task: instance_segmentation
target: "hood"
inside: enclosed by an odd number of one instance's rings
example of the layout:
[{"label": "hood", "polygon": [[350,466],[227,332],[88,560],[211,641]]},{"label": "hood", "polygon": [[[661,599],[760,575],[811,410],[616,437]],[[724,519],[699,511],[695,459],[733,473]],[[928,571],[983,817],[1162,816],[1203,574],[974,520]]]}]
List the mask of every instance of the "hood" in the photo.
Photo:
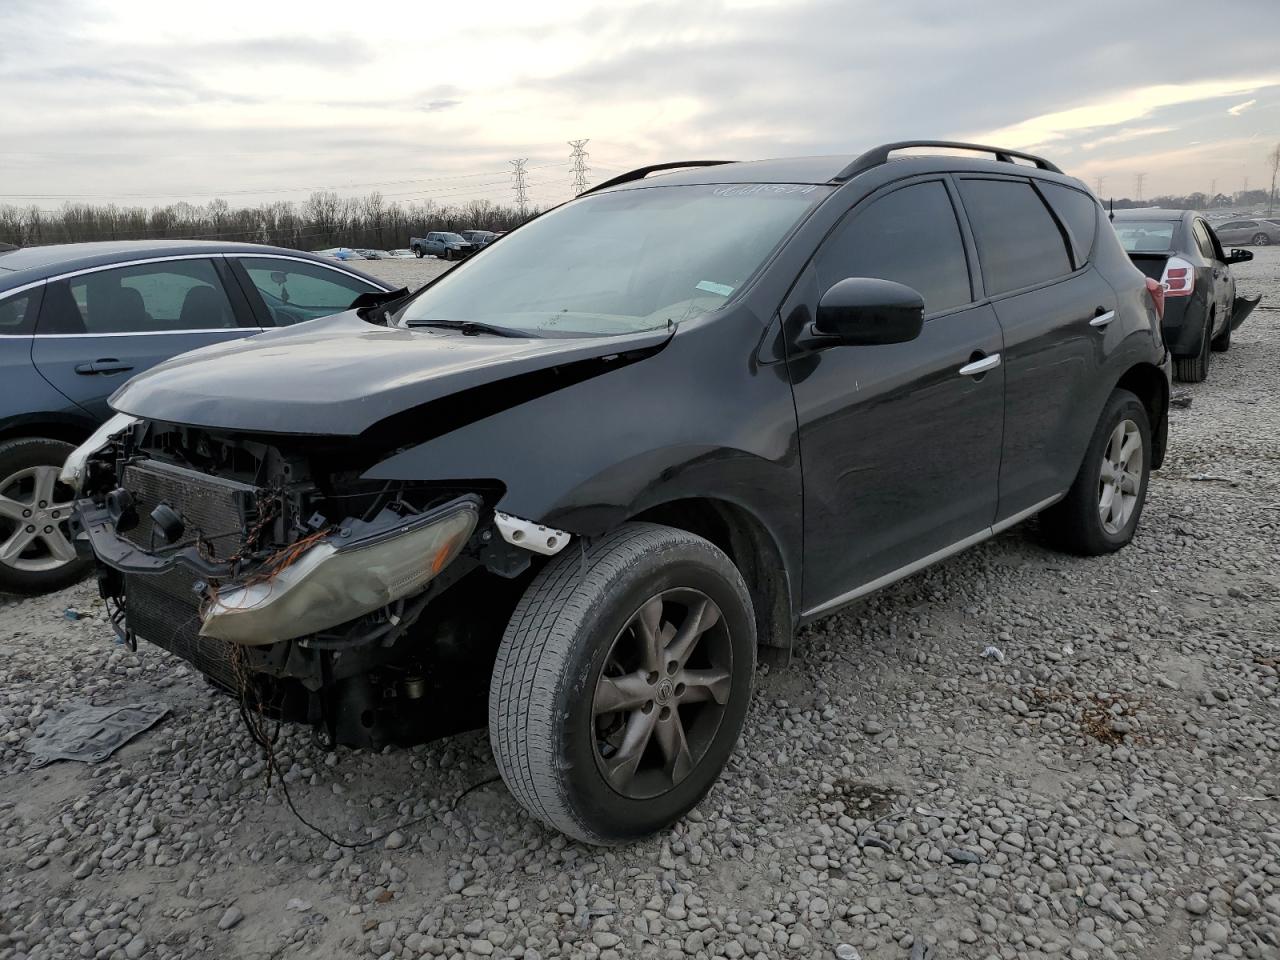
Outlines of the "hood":
[{"label": "hood", "polygon": [[[352,311],[185,353],[142,373],[121,387],[109,401],[115,410],[139,417],[220,430],[293,434],[355,436],[389,418],[451,395],[567,364],[660,349],[672,334],[663,329],[622,336],[579,338],[510,338],[435,328],[409,329],[371,325]],[[511,406],[526,399],[520,390],[513,390]]]}]

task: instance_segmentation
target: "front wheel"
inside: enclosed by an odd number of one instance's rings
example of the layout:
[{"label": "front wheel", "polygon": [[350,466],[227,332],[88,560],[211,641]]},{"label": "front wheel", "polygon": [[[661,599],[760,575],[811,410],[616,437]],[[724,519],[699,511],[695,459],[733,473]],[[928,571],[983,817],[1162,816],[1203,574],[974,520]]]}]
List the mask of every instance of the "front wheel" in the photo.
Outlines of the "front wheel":
[{"label": "front wheel", "polygon": [[515,799],[530,815],[572,837],[595,844],[616,844],[643,837],[669,825],[698,803],[719,776],[739,736],[749,703],[755,664],[754,614],[744,581],[728,557],[707,540],[677,529],[646,523],[629,523],[582,549],[570,548],[544,566],[522,597],[502,638],[490,685],[489,732],[499,771]]},{"label": "front wheel", "polygon": [[417,258],[423,258],[424,254],[421,248],[417,246],[414,246],[413,249],[414,256]]},{"label": "front wheel", "polygon": [[91,567],[91,561],[78,557],[71,542],[69,523],[74,491],[57,481],[62,465],[74,448],[71,444],[47,438],[23,438],[0,443],[0,590],[29,594],[43,593],[64,588],[82,579]]},{"label": "front wheel", "polygon": [[1127,390],[1116,389],[1103,411],[1074,482],[1064,499],[1041,513],[1041,529],[1052,544],[1062,550],[1082,555],[1099,555],[1116,551],[1132,540],[1144,505],[1152,457],[1151,429],[1147,410],[1137,396]]},{"label": "front wheel", "polygon": [[1260,232],[1252,238],[1252,244],[1260,246],[1265,246],[1270,244],[1270,237],[1268,233]]}]

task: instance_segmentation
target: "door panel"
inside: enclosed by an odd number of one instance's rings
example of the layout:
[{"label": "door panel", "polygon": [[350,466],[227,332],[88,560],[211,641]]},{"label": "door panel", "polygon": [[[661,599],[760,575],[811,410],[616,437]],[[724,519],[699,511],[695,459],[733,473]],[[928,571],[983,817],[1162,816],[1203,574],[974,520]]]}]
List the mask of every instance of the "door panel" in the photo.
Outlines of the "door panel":
[{"label": "door panel", "polygon": [[[949,192],[940,180],[928,180],[899,187],[857,208],[830,236],[787,305],[788,360],[798,417],[805,492],[805,546],[804,607],[811,612],[853,590],[986,529],[994,522],[1002,432],[1004,373],[999,364],[981,376],[962,376],[959,369],[977,358],[998,355],[1004,346],[995,312],[989,305],[973,306],[965,250]],[[924,296],[928,318],[920,337],[910,343],[879,346],[837,346],[810,353],[796,349],[794,335],[815,314],[820,293],[845,276],[874,276],[914,285]]]},{"label": "door panel", "polygon": [[180,353],[257,332],[257,328],[241,326],[240,299],[230,300],[212,261],[205,259],[183,259],[125,266],[83,274],[47,283],[32,348],[32,361],[45,380],[96,420],[110,416],[107,400],[128,378]]}]

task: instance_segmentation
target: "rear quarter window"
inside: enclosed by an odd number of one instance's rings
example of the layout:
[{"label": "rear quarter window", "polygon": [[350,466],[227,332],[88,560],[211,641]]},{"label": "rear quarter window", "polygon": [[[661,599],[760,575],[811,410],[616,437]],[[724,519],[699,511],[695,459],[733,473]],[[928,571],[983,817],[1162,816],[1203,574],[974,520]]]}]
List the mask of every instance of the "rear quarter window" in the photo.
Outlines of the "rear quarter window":
[{"label": "rear quarter window", "polygon": [[1049,210],[1028,181],[967,179],[958,180],[961,197],[975,236],[987,294],[995,295],[1051,281],[1071,273],[1073,268],[1062,233]]},{"label": "rear quarter window", "polygon": [[39,307],[41,287],[36,287],[19,294],[6,296],[0,293],[0,335],[28,335],[34,332],[35,320]]},{"label": "rear quarter window", "polygon": [[1060,221],[1068,231],[1075,265],[1079,267],[1088,262],[1095,240],[1100,209],[1096,200],[1091,196],[1069,187],[1047,182],[1037,182],[1038,187]]}]

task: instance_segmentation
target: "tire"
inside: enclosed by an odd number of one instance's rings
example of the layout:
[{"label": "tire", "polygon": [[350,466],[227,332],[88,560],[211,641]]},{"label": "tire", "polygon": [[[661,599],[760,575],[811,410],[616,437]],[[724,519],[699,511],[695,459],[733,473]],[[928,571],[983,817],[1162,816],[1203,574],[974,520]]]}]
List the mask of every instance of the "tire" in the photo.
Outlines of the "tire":
[{"label": "tire", "polygon": [[[1080,555],[1093,556],[1114,552],[1130,542],[1138,525],[1145,501],[1152,458],[1151,428],[1146,408],[1133,393],[1118,388],[1110,397],[1098,422],[1077,475],[1065,498],[1041,513],[1041,530],[1052,545],[1064,551]],[[1117,459],[1117,434],[1121,451],[1133,436],[1140,440],[1140,463],[1129,457],[1127,470],[1120,481],[1131,501],[1123,501],[1119,512],[1104,520],[1104,505],[1114,503],[1115,487],[1104,480],[1104,462],[1108,464]],[[1107,486],[1113,487],[1111,497],[1107,500]]]},{"label": "tire", "polygon": [[[513,797],[533,817],[573,838],[595,844],[617,844],[644,837],[674,822],[699,802],[719,776],[739,736],[750,700],[755,664],[755,624],[751,601],[740,573],[724,553],[704,539],[678,529],[646,523],[629,523],[581,549],[575,544],[547,564],[533,580],[516,607],[500,644],[490,686],[489,733],[498,768]],[[678,652],[683,634],[675,625],[700,624],[690,647]],[[635,701],[615,714],[601,708],[610,694]],[[638,750],[626,746],[634,728]],[[689,753],[667,748],[683,742]],[[718,678],[696,683],[693,675]]]},{"label": "tire", "polygon": [[1204,381],[1207,377],[1211,354],[1211,339],[1213,323],[1213,317],[1211,313],[1205,321],[1199,352],[1196,356],[1188,358],[1174,358],[1174,371],[1175,377],[1178,381],[1188,383],[1199,383]]},{"label": "tire", "polygon": [[1258,232],[1252,239],[1252,244],[1259,246],[1264,246],[1269,245],[1271,241],[1269,234],[1262,232]]},{"label": "tire", "polygon": [[1229,351],[1231,345],[1232,331],[1230,322],[1224,327],[1223,331],[1211,340],[1211,348],[1214,352],[1223,353]]},{"label": "tire", "polygon": [[423,258],[424,254],[420,246],[414,246],[412,249],[415,257],[420,259]]},{"label": "tire", "polygon": [[446,248],[443,253],[437,256],[446,261],[453,261],[452,249]]},{"label": "tire", "polygon": [[[23,438],[0,443],[0,557],[6,548],[25,544],[14,558],[0,559],[0,590],[27,595],[45,593],[67,587],[81,580],[92,568],[92,560],[75,556],[69,537],[68,522],[72,491],[54,482],[57,472],[74,448],[70,443],[44,438]],[[42,479],[48,487],[37,487]]]}]

